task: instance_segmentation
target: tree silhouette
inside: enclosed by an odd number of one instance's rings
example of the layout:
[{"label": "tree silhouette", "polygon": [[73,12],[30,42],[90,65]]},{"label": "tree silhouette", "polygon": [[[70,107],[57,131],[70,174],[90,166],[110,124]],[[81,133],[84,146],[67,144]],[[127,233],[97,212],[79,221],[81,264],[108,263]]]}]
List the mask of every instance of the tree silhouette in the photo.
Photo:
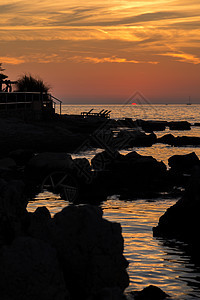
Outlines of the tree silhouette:
[{"label": "tree silhouette", "polygon": [[5,79],[9,77],[3,73],[2,72],[6,70],[3,68],[2,67],[2,63],[0,63],[0,81],[4,80]]},{"label": "tree silhouette", "polygon": [[43,80],[39,78],[34,78],[33,76],[29,75],[22,75],[18,80],[16,84],[17,90],[19,92],[36,92],[47,93],[51,87],[46,84],[45,84]]}]

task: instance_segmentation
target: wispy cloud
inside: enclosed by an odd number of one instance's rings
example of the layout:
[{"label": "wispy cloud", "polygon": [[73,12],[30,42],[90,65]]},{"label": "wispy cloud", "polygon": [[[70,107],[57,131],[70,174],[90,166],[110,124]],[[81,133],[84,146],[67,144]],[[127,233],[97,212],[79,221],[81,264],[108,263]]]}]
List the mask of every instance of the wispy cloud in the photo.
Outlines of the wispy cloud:
[{"label": "wispy cloud", "polygon": [[[189,2],[185,0],[155,0],[133,1],[125,0],[121,1],[117,0],[110,1],[102,0],[93,1],[89,0],[83,4],[82,0],[75,0],[72,2],[60,0],[55,1],[51,0],[35,0],[33,3],[28,0],[7,0],[5,4],[0,4],[0,41],[7,43],[7,48],[4,54],[1,48],[1,57],[14,57],[12,47],[8,45],[14,41],[16,44],[22,42],[39,44],[34,54],[25,48],[19,50],[24,55],[18,58],[19,60],[42,62],[56,62],[60,61],[60,54],[62,49],[67,49],[68,53],[73,53],[74,61],[97,63],[113,62],[126,63],[158,63],[154,59],[156,55],[161,53],[160,59],[165,56],[172,60],[172,58],[184,62],[190,62],[194,64],[199,64],[198,60],[200,33],[199,29],[200,19],[199,13],[200,5],[199,0],[193,0]],[[91,55],[87,57],[83,55],[77,56],[76,51],[80,50],[87,51],[88,47]],[[176,48],[176,51],[172,51],[165,47],[166,44]],[[49,51],[49,45],[41,44],[45,41],[51,43],[52,52]],[[189,54],[184,53],[190,48]],[[73,43],[78,43],[75,47]],[[62,42],[59,46],[58,41]]]},{"label": "wispy cloud", "polygon": [[117,56],[105,57],[101,58],[97,57],[93,57],[73,56],[75,57],[70,57],[70,59],[76,62],[85,62],[85,63],[89,62],[97,64],[100,63],[128,63],[139,64],[143,63],[154,64],[158,64],[158,62],[156,61],[143,61],[133,60],[131,59],[129,60],[125,58],[115,57]]},{"label": "wispy cloud", "polygon": [[164,53],[160,55],[176,58],[176,61],[184,62],[193,64],[197,65],[195,64],[200,64],[200,58],[191,54],[181,52],[177,53],[171,52],[167,52],[169,53]]},{"label": "wispy cloud", "polygon": [[0,61],[7,64],[16,65],[20,64],[25,63],[25,59],[21,57],[21,58],[16,57],[12,57],[4,56],[5,57],[0,57]]}]

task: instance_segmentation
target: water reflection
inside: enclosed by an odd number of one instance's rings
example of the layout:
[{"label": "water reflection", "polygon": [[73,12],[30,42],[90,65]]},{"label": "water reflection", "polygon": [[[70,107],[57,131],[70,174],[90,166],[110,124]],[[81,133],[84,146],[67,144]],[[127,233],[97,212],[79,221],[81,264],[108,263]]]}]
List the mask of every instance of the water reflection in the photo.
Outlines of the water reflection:
[{"label": "water reflection", "polygon": [[[130,201],[119,201],[117,197],[112,197],[101,205],[104,212],[104,217],[109,220],[121,223],[125,246],[124,253],[130,264],[128,270],[130,278],[130,285],[127,290],[140,290],[151,284],[158,286],[173,297],[171,299],[182,300],[192,300],[200,299],[200,269],[191,262],[190,256],[186,255],[183,244],[175,241],[171,241],[160,238],[153,238],[152,227],[157,225],[159,218],[166,210],[169,207],[175,203],[177,199],[169,200],[164,200],[148,201],[144,200]],[[63,200],[58,196],[46,191],[44,193],[38,194],[35,200],[29,203],[28,210],[32,212],[39,206],[46,206],[49,210],[52,216],[68,205],[68,202]]]},{"label": "water reflection", "polygon": [[36,207],[41,207],[46,206],[49,211],[50,211],[52,217],[54,214],[60,211],[65,207],[68,206],[68,202],[64,200],[61,199],[59,195],[54,194],[48,191],[44,191],[43,193],[39,193],[35,198],[33,201],[29,201],[27,208],[27,209],[29,212],[33,212],[38,208]]},{"label": "water reflection", "polygon": [[103,203],[104,215],[107,219],[121,223],[125,244],[125,255],[130,263],[129,267],[130,283],[128,290],[140,290],[149,284],[153,284],[158,286],[173,297],[173,299],[185,300],[200,299],[200,293],[197,287],[200,283],[199,280],[200,272],[191,262],[189,256],[185,255],[183,251],[179,248],[177,242],[175,248],[165,244],[163,239],[152,238],[152,227],[156,225],[160,216],[165,212],[167,208],[174,204],[176,200],[162,200],[154,202],[148,202],[144,200],[126,202],[124,201],[111,200]]}]

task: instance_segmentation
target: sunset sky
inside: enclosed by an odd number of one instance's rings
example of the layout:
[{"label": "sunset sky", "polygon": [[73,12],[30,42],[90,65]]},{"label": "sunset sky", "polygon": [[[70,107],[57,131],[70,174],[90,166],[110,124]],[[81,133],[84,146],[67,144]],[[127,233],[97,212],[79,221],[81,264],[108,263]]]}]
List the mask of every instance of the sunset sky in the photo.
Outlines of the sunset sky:
[{"label": "sunset sky", "polygon": [[72,1],[64,0],[15,0],[0,0],[0,59],[10,79],[15,80],[20,74],[29,73],[39,76],[52,86],[51,93],[67,103],[122,103],[138,90],[152,103],[166,103],[187,102],[189,94],[193,102],[200,103],[200,0],[153,0],[134,1],[124,0],[102,0],[90,1],[76,0]]}]

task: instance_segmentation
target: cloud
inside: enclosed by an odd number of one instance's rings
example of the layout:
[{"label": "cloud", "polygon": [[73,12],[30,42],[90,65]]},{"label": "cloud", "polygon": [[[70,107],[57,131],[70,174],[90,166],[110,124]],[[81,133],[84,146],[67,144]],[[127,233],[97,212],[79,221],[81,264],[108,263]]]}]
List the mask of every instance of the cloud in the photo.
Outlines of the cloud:
[{"label": "cloud", "polygon": [[[117,20],[105,21],[99,21],[95,22],[91,21],[86,23],[79,23],[73,22],[74,27],[75,26],[108,26],[125,25],[130,24],[134,25],[134,24],[150,22],[155,21],[175,19],[180,19],[184,18],[191,17],[191,14],[180,12],[172,11],[157,11],[159,12],[155,12],[145,13],[137,15],[124,18],[121,18]],[[193,13],[192,15],[196,16],[198,15],[197,13]]]},{"label": "cloud", "polygon": [[94,63],[96,64],[101,63],[128,63],[139,64],[143,63],[154,64],[158,64],[158,62],[156,61],[145,61],[131,60],[124,58],[117,57],[115,56],[99,58],[97,57],[89,57],[76,56],[68,58],[76,62]]},{"label": "cloud", "polygon": [[6,56],[4,57],[0,57],[0,62],[13,65],[17,65],[20,64],[25,63],[25,59],[21,57],[22,58],[18,57],[20,58],[14,57],[10,57]]},{"label": "cloud", "polygon": [[[186,0],[146,0],[142,1],[116,0],[109,1],[101,0],[83,2],[79,0],[74,0],[73,2],[60,0],[35,0],[34,3],[27,0],[8,0],[2,2],[7,4],[0,4],[0,41],[5,45],[1,49],[1,56],[13,58],[18,54],[20,58],[16,62],[20,60],[50,63],[62,61],[61,51],[65,49],[67,54],[62,60],[68,60],[70,55],[72,60],[82,62],[86,61],[92,63],[130,63],[134,64],[143,63],[157,63],[155,56],[160,53],[164,56],[173,57],[177,60],[184,62],[190,62],[194,64],[198,64],[199,43],[200,37],[199,26],[200,22],[199,9],[200,7],[199,0],[192,0],[191,3]],[[79,55],[78,50],[89,51],[87,58],[85,52]],[[19,47],[12,48],[12,42]],[[173,49],[165,46],[167,44],[174,47]],[[20,50],[20,43],[24,45]],[[192,54],[188,57],[187,52]]]},{"label": "cloud", "polygon": [[200,58],[194,55],[181,52],[177,53],[167,52],[169,53],[164,53],[160,55],[167,56],[168,56],[176,58],[177,61],[189,63],[197,65],[198,64],[200,64]]}]

